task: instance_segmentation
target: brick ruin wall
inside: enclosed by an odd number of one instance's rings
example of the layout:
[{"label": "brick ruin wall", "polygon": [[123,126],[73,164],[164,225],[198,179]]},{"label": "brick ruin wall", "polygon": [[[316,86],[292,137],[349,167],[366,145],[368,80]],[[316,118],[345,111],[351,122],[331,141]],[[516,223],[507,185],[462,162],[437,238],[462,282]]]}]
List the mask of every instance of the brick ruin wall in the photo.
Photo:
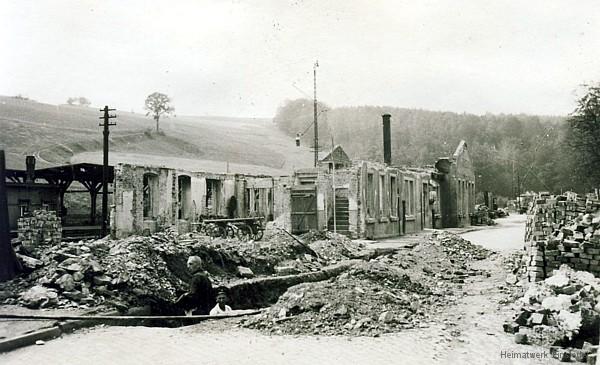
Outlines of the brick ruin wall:
[{"label": "brick ruin wall", "polygon": [[529,281],[539,281],[551,276],[554,270],[565,264],[576,270],[581,270],[593,273],[596,277],[600,277],[600,202],[597,195],[579,196],[575,194],[569,194],[560,196],[538,195],[529,206],[524,240],[525,244],[524,263]]},{"label": "brick ruin wall", "polygon": [[31,216],[19,218],[18,223],[18,238],[22,244],[28,251],[32,251],[39,246],[44,245],[59,244],[62,239],[62,227],[61,222],[55,211],[39,210],[35,210]]}]

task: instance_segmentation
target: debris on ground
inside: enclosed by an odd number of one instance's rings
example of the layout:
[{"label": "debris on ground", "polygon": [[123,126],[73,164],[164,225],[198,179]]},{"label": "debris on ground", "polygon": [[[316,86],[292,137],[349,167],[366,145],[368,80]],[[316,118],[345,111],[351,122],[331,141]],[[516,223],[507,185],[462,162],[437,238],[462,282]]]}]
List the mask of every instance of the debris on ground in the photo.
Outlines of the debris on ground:
[{"label": "debris on ground", "polygon": [[245,326],[262,330],[272,334],[313,334],[375,336],[414,327],[435,320],[436,314],[456,301],[460,286],[472,276],[490,274],[483,271],[470,268],[470,262],[476,257],[487,257],[492,253],[453,234],[438,234],[429,239],[425,238],[411,249],[405,249],[366,261],[337,277],[327,281],[301,284],[291,287],[279,298],[278,302],[261,315],[245,321]]},{"label": "debris on ground", "polygon": [[322,260],[335,261],[358,257],[365,248],[365,244],[354,242],[344,235],[327,232],[322,237],[311,236],[310,239],[309,247],[317,253]]},{"label": "debris on ground", "polygon": [[435,244],[441,245],[446,253],[455,259],[458,259],[463,261],[478,260],[482,260],[489,257],[494,252],[479,245],[474,244],[467,240],[455,234],[444,231],[436,231],[432,236],[434,245]]},{"label": "debris on ground", "polygon": [[[148,297],[171,303],[188,287],[189,274],[186,268],[187,256],[198,255],[204,259],[211,279],[215,285],[223,285],[240,278],[269,275],[287,275],[320,270],[324,266],[352,257],[364,247],[340,235],[324,234],[316,241],[303,245],[287,234],[270,232],[269,238],[261,241],[242,241],[235,239],[213,238],[194,233],[179,235],[171,229],[148,236],[133,236],[118,240],[103,239],[74,242],[63,242],[50,246],[40,246],[33,250],[19,249],[18,256],[28,273],[0,285],[0,292],[11,294],[2,296],[2,304],[21,304],[31,308],[76,307],[88,308],[106,304],[117,308],[143,304]],[[315,258],[315,250],[320,253]]]},{"label": "debris on ground", "polygon": [[532,283],[519,302],[521,308],[513,320],[505,323],[504,331],[515,335],[515,342],[523,344],[532,344],[549,347],[553,350],[557,347],[569,348],[575,358],[584,361],[586,356],[594,349],[592,345],[598,345],[598,328],[600,324],[600,279],[595,278],[593,274],[582,271],[575,271],[566,265],[562,265],[552,276],[542,281]]},{"label": "debris on ground", "polygon": [[300,333],[334,335],[345,334],[376,335],[416,326],[427,318],[428,309],[432,304],[432,290],[420,284],[412,281],[408,275],[401,270],[377,262],[362,263],[361,265],[329,281],[299,284],[291,288],[279,298],[278,302],[258,317],[248,321],[245,326],[266,330],[275,334],[296,334]]}]

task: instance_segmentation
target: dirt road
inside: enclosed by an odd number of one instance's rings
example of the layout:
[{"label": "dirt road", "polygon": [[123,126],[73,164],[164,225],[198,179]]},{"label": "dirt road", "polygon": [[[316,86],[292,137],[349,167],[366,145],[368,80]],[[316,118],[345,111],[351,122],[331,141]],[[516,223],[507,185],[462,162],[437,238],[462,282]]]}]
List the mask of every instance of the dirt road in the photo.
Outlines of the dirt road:
[{"label": "dirt road", "polygon": [[487,229],[481,230],[477,230],[461,234],[461,236],[475,244],[481,245],[489,249],[505,253],[509,253],[523,248],[523,243],[524,231],[526,219],[526,215],[519,215],[515,214],[507,217],[496,220],[497,226],[492,226]]},{"label": "dirt road", "polygon": [[[433,318],[419,328],[377,338],[359,337],[287,336],[267,336],[255,331],[238,328],[235,322],[215,322],[175,329],[134,327],[99,327],[75,333],[39,346],[25,348],[0,355],[0,364],[40,363],[49,364],[234,364],[465,364],[526,364],[533,363],[556,364],[560,363],[550,358],[548,351],[541,348],[514,344],[512,337],[502,332],[502,322],[512,314],[511,304],[500,304],[507,296],[505,285],[506,270],[502,264],[502,258],[514,249],[521,249],[523,222],[516,219],[501,221],[499,226],[477,232],[477,242],[498,246],[504,241],[503,252],[476,263],[475,267],[489,271],[490,276],[473,276],[464,284],[462,297],[439,318]],[[548,357],[543,360],[527,360],[513,356],[523,356],[524,351]]]}]

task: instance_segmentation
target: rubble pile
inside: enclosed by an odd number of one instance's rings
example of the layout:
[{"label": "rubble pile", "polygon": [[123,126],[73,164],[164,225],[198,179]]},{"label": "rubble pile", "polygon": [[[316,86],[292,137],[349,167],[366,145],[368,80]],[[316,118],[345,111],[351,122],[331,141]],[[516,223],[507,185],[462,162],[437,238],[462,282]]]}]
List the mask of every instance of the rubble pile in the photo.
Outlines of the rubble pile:
[{"label": "rubble pile", "polygon": [[19,218],[18,221],[18,239],[27,251],[31,251],[41,245],[48,245],[60,243],[62,238],[62,228],[60,220],[55,211],[43,210],[35,210],[31,216]]},{"label": "rubble pile", "polygon": [[263,330],[273,334],[311,334],[376,336],[422,325],[434,318],[437,313],[457,299],[457,290],[470,276],[490,274],[470,267],[469,261],[474,258],[487,257],[491,252],[451,234],[440,234],[435,237],[418,243],[412,248],[380,256],[360,264],[343,274],[329,281],[301,284],[289,288],[269,310],[257,317],[246,322],[246,326]]},{"label": "rubble pile", "polygon": [[529,281],[539,281],[551,275],[553,269],[557,268],[562,264],[567,264],[575,269],[589,271],[600,277],[600,201],[594,196],[582,197],[575,194],[569,194],[564,196],[552,197],[545,195],[540,195],[530,206],[526,227],[525,242],[527,274]]},{"label": "rubble pile", "polygon": [[[351,258],[358,257],[365,248],[365,244],[354,242],[347,237],[343,235],[330,232],[326,232],[325,237],[320,237],[309,243],[309,247],[316,252],[319,256],[321,258],[328,261],[337,261]],[[313,236],[312,238],[317,238]]]},{"label": "rubble pile", "polygon": [[377,336],[383,333],[393,332],[406,328],[413,328],[427,318],[427,313],[433,302],[431,298],[433,294],[429,288],[411,280],[403,270],[376,262],[364,263],[329,281],[299,284],[290,288],[279,298],[278,302],[258,317],[250,319],[245,322],[246,327],[261,329],[274,334],[292,334],[363,335]]},{"label": "rubble pile", "polygon": [[[513,333],[515,337],[515,342],[523,344],[532,344],[550,347],[551,352],[571,354],[573,358],[583,361],[588,354],[595,351],[595,347],[598,343],[598,327],[600,323],[600,279],[596,278],[590,273],[582,271],[576,271],[566,265],[562,265],[552,276],[542,281],[533,283],[518,302],[521,308],[513,320],[505,323],[504,330],[509,333]],[[559,347],[571,348],[569,351],[558,350]]]},{"label": "rubble pile", "polygon": [[0,285],[2,290],[14,293],[13,297],[5,300],[5,304],[21,304],[30,308],[49,307],[83,307],[98,306],[102,304],[111,304],[116,307],[137,304],[140,299],[146,296],[171,300],[175,299],[176,293],[185,287],[185,283],[169,269],[164,257],[165,245],[160,245],[159,236],[154,235],[152,239],[145,237],[132,237],[124,240],[114,241],[101,240],[73,242],[64,242],[52,247],[47,247],[38,252],[41,267],[31,273]]},{"label": "rubble pile", "polygon": [[172,229],[146,236],[133,236],[119,240],[106,239],[58,243],[52,246],[41,246],[31,250],[18,249],[18,256],[30,273],[8,282],[0,284],[0,302],[7,304],[21,304],[32,308],[45,307],[87,307],[108,304],[116,307],[143,304],[145,300],[158,300],[162,302],[171,302],[187,288],[189,277],[186,267],[186,260],[191,255],[197,255],[203,258],[208,272],[214,285],[224,285],[240,277],[249,278],[258,275],[286,275],[320,270],[325,265],[350,257],[358,246],[342,236],[330,235],[330,239],[310,243],[321,255],[317,254],[306,244],[302,244],[288,235],[272,235],[268,240],[243,242],[236,239],[212,238],[195,233],[179,235]]},{"label": "rubble pile", "polygon": [[479,245],[474,244],[453,233],[442,231],[437,231],[432,236],[431,242],[436,245],[440,245],[443,249],[445,253],[449,255],[453,259],[462,261],[481,260],[489,257],[494,252]]}]

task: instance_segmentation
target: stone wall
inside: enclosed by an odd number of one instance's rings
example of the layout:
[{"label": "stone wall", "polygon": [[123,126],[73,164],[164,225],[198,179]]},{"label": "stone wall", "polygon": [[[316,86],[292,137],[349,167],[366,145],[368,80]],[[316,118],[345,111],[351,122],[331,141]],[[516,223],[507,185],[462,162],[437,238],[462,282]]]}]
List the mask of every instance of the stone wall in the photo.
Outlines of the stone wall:
[{"label": "stone wall", "polygon": [[600,276],[600,202],[597,196],[580,196],[570,193],[562,196],[538,195],[529,206],[524,240],[525,244],[525,264],[529,281],[539,281],[552,275],[553,270],[558,269],[561,264],[566,264],[576,270],[582,270],[591,272],[596,276]]},{"label": "stone wall", "polygon": [[56,244],[60,243],[62,238],[62,228],[60,220],[55,211],[39,210],[35,210],[31,216],[19,218],[18,223],[18,238],[24,247],[29,251],[35,250],[38,246]]}]

